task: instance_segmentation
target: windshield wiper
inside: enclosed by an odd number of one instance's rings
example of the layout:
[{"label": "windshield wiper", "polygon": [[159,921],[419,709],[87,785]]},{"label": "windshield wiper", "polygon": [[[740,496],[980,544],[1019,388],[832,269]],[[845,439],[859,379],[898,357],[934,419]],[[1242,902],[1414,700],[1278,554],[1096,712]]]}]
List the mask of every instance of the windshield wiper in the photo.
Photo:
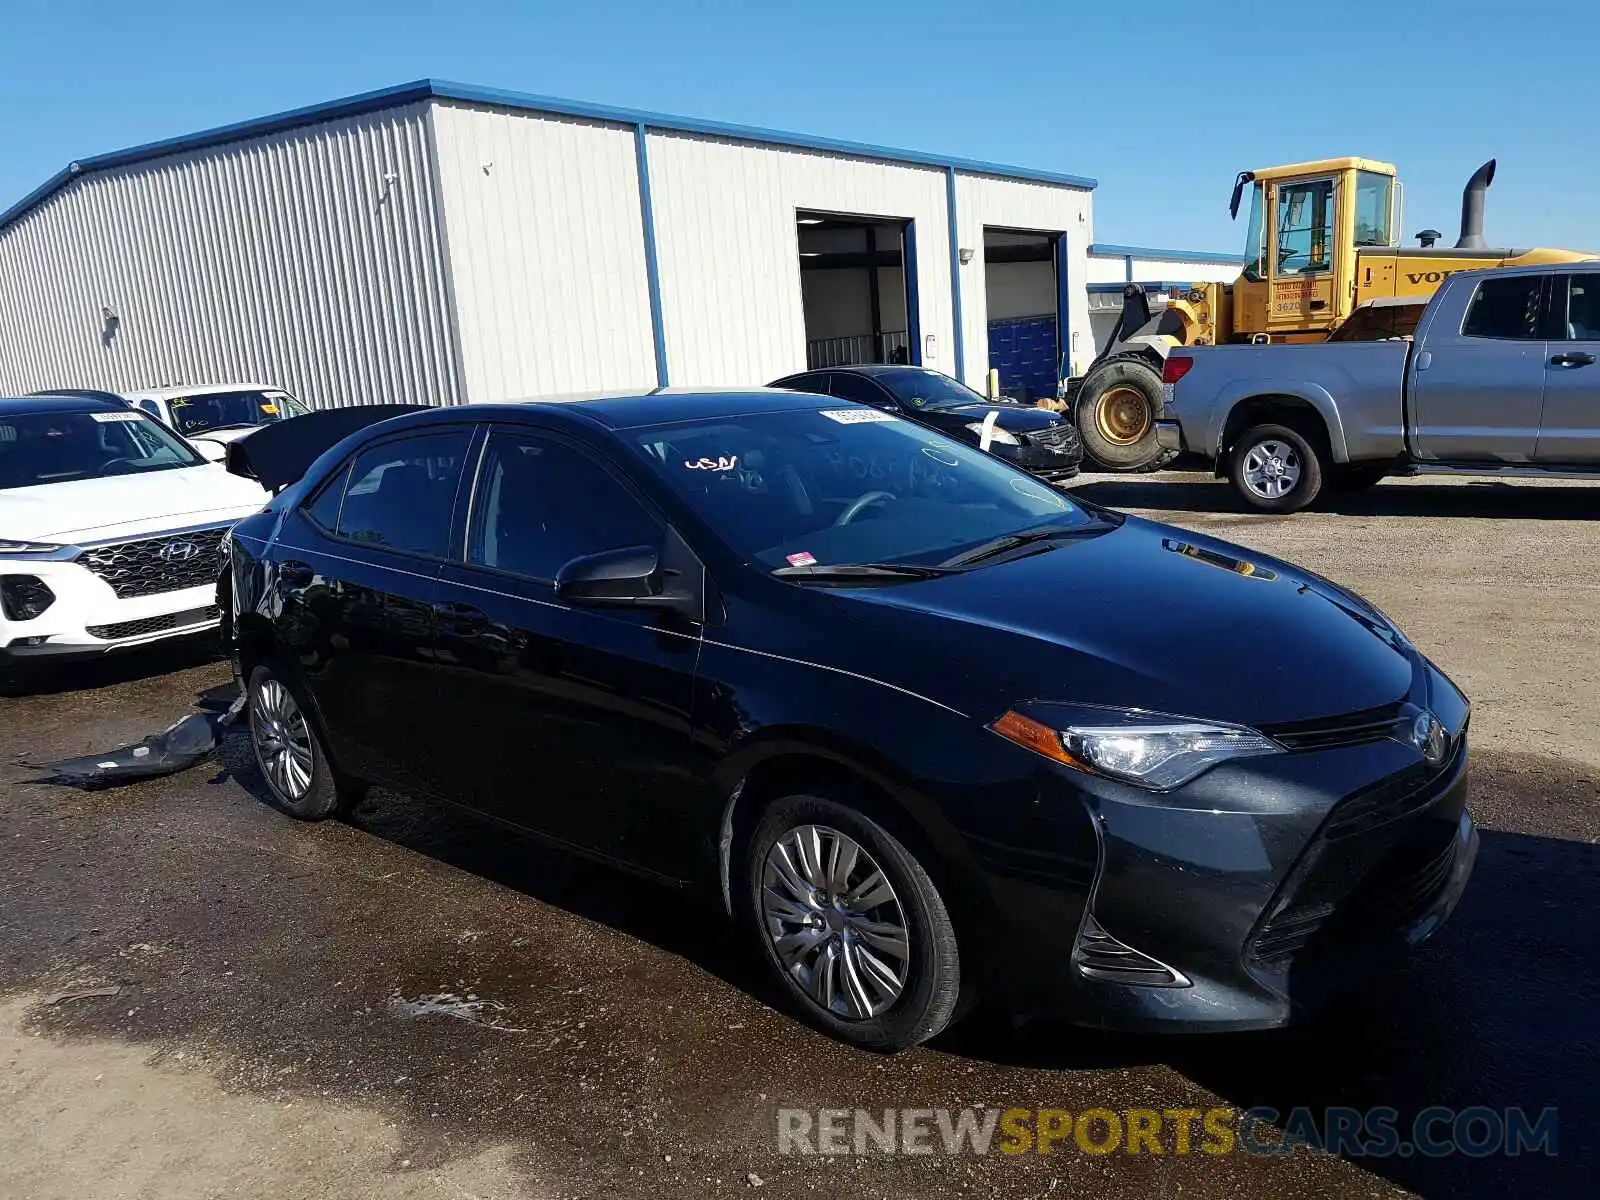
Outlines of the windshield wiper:
[{"label": "windshield wiper", "polygon": [[790,579],[828,581],[867,579],[924,579],[959,573],[959,568],[945,565],[935,566],[895,563],[848,563],[844,564],[816,564],[781,567],[770,572],[774,577]]},{"label": "windshield wiper", "polygon": [[942,568],[957,569],[975,564],[1028,545],[1054,540],[1064,540],[1093,535],[1104,531],[1098,524],[1066,528],[1054,526],[1029,530],[1003,536],[981,544],[941,563]]}]

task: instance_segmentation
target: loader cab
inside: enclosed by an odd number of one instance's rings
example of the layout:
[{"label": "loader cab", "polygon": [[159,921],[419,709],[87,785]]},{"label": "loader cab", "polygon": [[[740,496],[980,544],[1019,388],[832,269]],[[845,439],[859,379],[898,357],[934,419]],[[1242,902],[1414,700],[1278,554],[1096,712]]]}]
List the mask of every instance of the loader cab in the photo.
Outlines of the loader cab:
[{"label": "loader cab", "polygon": [[1233,293],[1233,339],[1247,341],[1264,334],[1272,341],[1322,340],[1348,316],[1353,306],[1357,248],[1394,245],[1399,221],[1399,189],[1393,165],[1363,159],[1345,158],[1282,166],[1240,174],[1231,205],[1235,216],[1248,197],[1244,269]]}]

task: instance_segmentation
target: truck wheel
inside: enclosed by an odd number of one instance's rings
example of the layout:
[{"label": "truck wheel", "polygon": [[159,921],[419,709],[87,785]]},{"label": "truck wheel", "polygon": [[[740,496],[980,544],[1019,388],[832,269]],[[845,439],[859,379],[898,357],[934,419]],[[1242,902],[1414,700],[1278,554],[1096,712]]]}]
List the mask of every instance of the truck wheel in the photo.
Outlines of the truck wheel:
[{"label": "truck wheel", "polygon": [[1287,513],[1301,510],[1313,502],[1322,488],[1324,472],[1321,454],[1302,433],[1282,425],[1264,424],[1249,428],[1238,440],[1229,459],[1229,476],[1237,492],[1248,506],[1262,512]]},{"label": "truck wheel", "polygon": [[1097,464],[1108,471],[1131,472],[1152,469],[1173,456],[1162,451],[1156,439],[1155,422],[1162,415],[1164,404],[1160,375],[1147,361],[1134,357],[1108,359],[1085,379],[1077,397],[1076,418],[1086,453]]}]

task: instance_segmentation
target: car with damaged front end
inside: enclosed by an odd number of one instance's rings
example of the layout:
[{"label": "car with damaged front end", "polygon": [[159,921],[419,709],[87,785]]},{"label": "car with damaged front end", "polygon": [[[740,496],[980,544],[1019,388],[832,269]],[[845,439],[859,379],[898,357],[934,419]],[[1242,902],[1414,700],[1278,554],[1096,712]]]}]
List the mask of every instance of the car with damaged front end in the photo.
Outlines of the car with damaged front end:
[{"label": "car with damaged front end", "polygon": [[[298,442],[272,503],[232,531],[230,601],[256,756],[277,805],[302,819],[332,815],[375,782],[443,800],[676,888],[706,888],[741,925],[798,1014],[848,1042],[891,1051],[925,1041],[984,998],[1009,1011],[1125,1030],[1212,1030],[1280,1027],[1379,972],[1440,926],[1463,894],[1478,842],[1465,802],[1468,701],[1373,605],[1313,573],[1211,538],[1113,512],[1055,490],[992,456],[886,411],[788,391],[671,394],[445,409],[395,416],[319,448],[303,419],[251,435],[264,462],[277,438]],[[1152,601],[1173,617],[1152,627]]]}]

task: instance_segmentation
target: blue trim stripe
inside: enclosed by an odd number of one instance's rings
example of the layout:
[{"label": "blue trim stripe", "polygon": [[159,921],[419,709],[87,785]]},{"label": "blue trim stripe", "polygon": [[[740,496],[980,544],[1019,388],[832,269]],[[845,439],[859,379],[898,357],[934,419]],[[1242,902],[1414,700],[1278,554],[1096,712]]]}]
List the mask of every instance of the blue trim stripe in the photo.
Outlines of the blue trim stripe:
[{"label": "blue trim stripe", "polygon": [[965,364],[962,295],[962,282],[960,273],[956,171],[952,165],[946,171],[948,232],[951,275],[954,339],[954,355],[955,377],[965,383]]},{"label": "blue trim stripe", "polygon": [[641,220],[657,382],[658,387],[669,387],[669,375],[652,198],[649,174],[646,126],[642,123],[635,126],[636,161],[641,210]]},{"label": "blue trim stripe", "polygon": [[923,365],[923,343],[920,319],[920,299],[916,228],[916,224],[914,220],[906,222],[903,239],[904,261],[903,273],[905,282],[907,312],[908,360],[911,365]]},{"label": "blue trim stripe", "polygon": [[706,135],[754,143],[818,151],[888,162],[925,166],[1089,190],[1098,186],[1093,178],[742,125],[588,103],[439,80],[425,79],[75,161],[0,215],[2,230],[79,175],[430,99],[437,99],[644,127],[648,129]]},{"label": "blue trim stripe", "polygon": [[1095,257],[1113,257],[1117,256],[1174,261],[1200,262],[1226,264],[1242,264],[1245,257],[1241,254],[1143,247],[1114,244],[1097,243],[1089,245],[1088,254]]},{"label": "blue trim stripe", "polygon": [[1055,236],[1054,252],[1057,293],[1058,379],[1067,379],[1071,374],[1071,298],[1068,244],[1068,234],[1060,233]]}]

